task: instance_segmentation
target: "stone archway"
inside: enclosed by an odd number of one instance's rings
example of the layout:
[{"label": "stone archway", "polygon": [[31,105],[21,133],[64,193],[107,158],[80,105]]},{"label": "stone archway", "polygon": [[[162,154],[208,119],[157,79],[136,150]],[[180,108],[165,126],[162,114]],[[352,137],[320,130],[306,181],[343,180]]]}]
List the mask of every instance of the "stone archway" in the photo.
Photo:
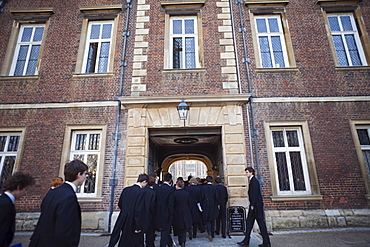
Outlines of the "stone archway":
[{"label": "stone archway", "polygon": [[161,170],[162,176],[169,171],[169,167],[174,163],[177,161],[184,160],[196,160],[202,162],[206,165],[207,169],[207,175],[210,175],[214,177],[218,175],[217,174],[213,169],[212,171],[212,163],[210,159],[206,156],[203,155],[203,157],[198,154],[186,154],[186,156],[176,155],[172,155],[166,158],[162,163],[161,168],[162,166],[162,172]]},{"label": "stone archway", "polygon": [[[136,182],[137,175],[148,171],[150,145],[150,131],[154,129],[172,129],[181,130],[185,128],[212,128],[216,127],[220,129],[222,152],[222,172],[225,178],[225,184],[228,188],[230,197],[229,202],[230,205],[243,205],[247,196],[247,192],[245,188],[246,180],[244,172],[247,157],[245,141],[245,132],[243,120],[244,105],[249,99],[250,95],[246,94],[232,95],[209,95],[187,96],[186,101],[190,107],[188,117],[185,123],[179,119],[176,107],[181,100],[182,96],[164,97],[121,97],[120,100],[123,108],[127,110],[126,154],[124,168],[124,186],[130,186]],[[168,168],[171,158],[164,165]],[[181,153],[177,153],[182,160]],[[207,160],[205,164],[210,164]]]}]

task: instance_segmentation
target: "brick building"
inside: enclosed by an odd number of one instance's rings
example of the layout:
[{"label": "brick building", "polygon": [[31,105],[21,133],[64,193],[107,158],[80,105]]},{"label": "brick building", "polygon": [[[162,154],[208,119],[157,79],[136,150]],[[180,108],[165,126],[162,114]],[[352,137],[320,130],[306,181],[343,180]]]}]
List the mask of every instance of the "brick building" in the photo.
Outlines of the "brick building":
[{"label": "brick building", "polygon": [[[63,166],[69,159],[78,158],[89,164],[89,177],[77,193],[83,212],[83,229],[110,231],[117,211],[117,200],[123,188],[134,183],[139,173],[155,171],[160,177],[175,162],[183,160],[201,161],[207,166],[207,174],[223,177],[230,195],[229,206],[247,206],[247,192],[244,168],[251,165],[255,167],[261,180],[269,229],[309,227],[367,226],[370,222],[370,1],[361,0],[259,0],[171,0],[165,1],[143,0],[133,1],[103,0],[58,1],[10,0],[1,2],[0,28],[0,128],[1,182],[15,170],[33,173],[38,183],[17,205],[19,230],[31,230],[37,220],[41,201],[49,188],[51,179],[63,175]],[[189,107],[187,119],[181,121],[176,107],[183,100]]]}]

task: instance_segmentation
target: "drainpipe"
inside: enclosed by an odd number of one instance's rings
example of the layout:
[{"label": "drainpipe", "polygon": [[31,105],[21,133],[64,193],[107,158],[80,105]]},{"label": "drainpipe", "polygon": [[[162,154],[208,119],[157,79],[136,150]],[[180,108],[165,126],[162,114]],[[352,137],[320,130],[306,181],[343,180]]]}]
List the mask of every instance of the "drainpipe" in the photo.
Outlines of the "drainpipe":
[{"label": "drainpipe", "polygon": [[[110,208],[108,220],[108,232],[111,232],[112,226],[112,218],[114,205],[115,189],[118,183],[118,179],[116,177],[116,171],[118,156],[118,152],[119,140],[121,136],[119,129],[121,116],[121,101],[117,99],[117,104],[116,123],[114,137],[114,145],[113,166],[111,178],[109,181],[109,186],[111,187],[110,200]],[[126,57],[127,39],[129,35],[129,29],[128,31],[129,24],[129,20],[130,10],[132,7],[131,0],[126,0],[126,6],[125,4],[126,11],[126,15],[125,28],[123,33],[123,37],[122,56],[120,66],[121,67],[120,72],[120,76],[119,93],[117,97],[122,96],[123,83],[125,68],[127,65],[125,58]]]},{"label": "drainpipe", "polygon": [[[249,99],[249,109],[246,105],[248,125],[250,137],[250,148],[252,151],[251,137],[253,137],[254,147],[254,151],[255,160],[257,171],[257,176],[261,185],[263,184],[263,179],[260,175],[260,166],[258,148],[258,135],[259,137],[258,131],[256,128],[255,118],[254,111],[254,105],[253,101],[254,95],[252,91],[251,81],[250,77],[249,68],[250,59],[248,56],[245,34],[246,30],[245,26],[244,26],[242,9],[241,4],[244,2],[241,0],[236,0],[236,4],[238,5],[240,25],[239,31],[241,32],[243,45],[244,56],[242,60],[245,65],[245,71],[247,79],[248,91],[251,95]],[[249,111],[251,120],[252,130],[250,130],[249,121]],[[253,158],[252,160],[252,167],[254,167]],[[253,153],[251,150],[251,154]]]},{"label": "drainpipe", "polygon": [[[235,55],[236,65],[237,77],[239,89],[239,94],[242,94],[242,86],[240,76],[239,57],[238,58],[237,45],[235,31],[234,13],[232,0],[229,0],[230,10],[231,16],[231,20],[233,36],[233,40]],[[248,131],[249,135],[251,132],[250,121],[249,110],[248,106],[246,106],[246,111],[247,121]],[[250,134],[249,136],[249,144],[250,154],[253,154],[253,148],[251,135]],[[254,157],[255,156],[251,155],[251,164],[253,168],[254,166]],[[248,85],[250,85],[249,80],[249,73],[247,68]],[[248,90],[250,93],[250,86],[248,86]],[[244,62],[244,57],[243,60]]]}]

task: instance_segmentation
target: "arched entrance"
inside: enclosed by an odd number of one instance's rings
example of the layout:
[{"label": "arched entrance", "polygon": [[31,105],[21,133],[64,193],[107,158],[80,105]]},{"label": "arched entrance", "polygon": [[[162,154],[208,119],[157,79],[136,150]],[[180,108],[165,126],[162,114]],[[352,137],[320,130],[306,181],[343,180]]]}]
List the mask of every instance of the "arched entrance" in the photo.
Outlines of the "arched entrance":
[{"label": "arched entrance", "polygon": [[199,160],[205,163],[210,174],[214,176],[219,175],[224,178],[225,184],[228,188],[230,205],[242,205],[247,195],[245,187],[246,179],[244,172],[246,161],[245,131],[243,121],[243,113],[244,105],[251,95],[203,95],[199,96],[187,96],[186,101],[190,107],[188,117],[185,123],[180,121],[176,107],[181,100],[182,96],[162,97],[120,97],[123,108],[127,109],[127,125],[124,168],[124,186],[130,186],[136,182],[137,175],[144,172],[149,173],[154,171],[159,175],[166,171],[174,160],[179,160],[188,158]]},{"label": "arched entrance", "polygon": [[[185,157],[179,157],[179,155],[175,155],[168,157],[163,161],[162,166],[162,170],[161,175],[165,174],[166,172],[170,172],[170,166],[179,161],[186,160],[193,160],[202,162],[206,167],[206,175],[216,176],[218,175],[218,171],[216,174],[216,171],[212,170],[212,163],[210,159],[205,156],[198,155],[194,154],[190,154]],[[183,178],[186,179],[186,177]]]}]

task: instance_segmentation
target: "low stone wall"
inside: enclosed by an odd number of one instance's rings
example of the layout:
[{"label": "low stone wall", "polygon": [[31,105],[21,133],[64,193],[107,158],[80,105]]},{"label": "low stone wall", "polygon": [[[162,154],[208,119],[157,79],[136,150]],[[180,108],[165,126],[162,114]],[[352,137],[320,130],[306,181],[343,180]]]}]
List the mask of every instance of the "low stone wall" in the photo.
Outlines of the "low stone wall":
[{"label": "low stone wall", "polygon": [[280,210],[266,211],[266,219],[267,227],[269,231],[285,230],[290,229],[308,229],[348,227],[366,227],[370,226],[370,209],[332,209],[330,210]]},{"label": "low stone wall", "polygon": [[[269,232],[281,230],[304,229],[336,228],[341,227],[366,227],[370,226],[370,209],[336,209],[332,210],[281,210],[265,211],[267,227]],[[82,212],[82,231],[101,232],[108,232],[108,223],[109,212]],[[37,223],[40,213],[18,213],[16,217],[16,231],[33,231]],[[113,229],[115,223],[119,212],[114,212],[112,218],[112,225],[111,229]]]}]

